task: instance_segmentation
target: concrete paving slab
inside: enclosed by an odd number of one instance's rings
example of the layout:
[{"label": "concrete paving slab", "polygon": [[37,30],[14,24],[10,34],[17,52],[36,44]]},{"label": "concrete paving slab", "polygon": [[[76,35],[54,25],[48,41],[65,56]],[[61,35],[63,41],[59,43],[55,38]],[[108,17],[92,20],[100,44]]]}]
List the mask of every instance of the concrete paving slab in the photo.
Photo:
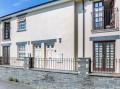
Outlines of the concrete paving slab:
[{"label": "concrete paving slab", "polygon": [[6,81],[0,80],[0,89],[35,89],[30,86],[22,84],[9,81]]}]

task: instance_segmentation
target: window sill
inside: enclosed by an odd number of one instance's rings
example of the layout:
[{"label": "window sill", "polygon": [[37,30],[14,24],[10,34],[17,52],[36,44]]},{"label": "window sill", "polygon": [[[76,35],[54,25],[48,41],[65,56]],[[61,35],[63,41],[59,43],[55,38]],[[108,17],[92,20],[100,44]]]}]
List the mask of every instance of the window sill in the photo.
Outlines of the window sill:
[{"label": "window sill", "polygon": [[0,65],[0,67],[7,68],[13,68],[20,69],[24,69],[24,67],[20,66],[22,67],[18,66],[14,66],[10,65]]},{"label": "window sill", "polygon": [[11,41],[11,39],[3,39],[2,41],[4,42],[9,41]]},{"label": "window sill", "polygon": [[17,32],[23,32],[27,30],[25,30],[17,30]]},{"label": "window sill", "polygon": [[92,33],[99,33],[112,32],[119,31],[119,28],[114,28],[112,29],[101,29],[95,30],[91,30]]}]

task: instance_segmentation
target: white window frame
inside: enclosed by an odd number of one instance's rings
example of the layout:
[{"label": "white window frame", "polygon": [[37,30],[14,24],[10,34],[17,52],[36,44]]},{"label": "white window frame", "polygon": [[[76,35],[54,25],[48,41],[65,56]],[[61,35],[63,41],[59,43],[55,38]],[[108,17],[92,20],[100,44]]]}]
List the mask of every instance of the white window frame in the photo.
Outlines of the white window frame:
[{"label": "white window frame", "polygon": [[[24,59],[26,56],[26,45],[24,44],[19,44],[18,46],[17,44],[17,49],[18,59]],[[20,47],[21,47],[21,48],[20,49]],[[21,55],[22,55],[22,56],[21,57]]]},{"label": "white window frame", "polygon": [[18,31],[17,29],[18,32],[25,31],[26,31],[26,16],[25,15],[23,16],[19,16],[18,19]]}]

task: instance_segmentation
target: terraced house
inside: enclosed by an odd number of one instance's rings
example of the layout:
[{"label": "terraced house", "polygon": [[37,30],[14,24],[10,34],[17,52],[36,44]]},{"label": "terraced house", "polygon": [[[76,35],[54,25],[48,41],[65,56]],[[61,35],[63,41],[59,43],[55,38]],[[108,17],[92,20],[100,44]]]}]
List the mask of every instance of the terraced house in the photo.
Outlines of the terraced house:
[{"label": "terraced house", "polygon": [[76,61],[80,58],[90,58],[91,60],[90,66],[91,72],[100,73],[98,72],[111,73],[120,73],[120,68],[119,70],[120,62],[120,39],[119,22],[119,18],[120,0],[85,0],[82,4],[81,0],[54,0],[48,2],[19,11],[2,17],[0,17],[0,29],[1,37],[0,48],[1,64],[9,65],[14,66],[24,66],[24,60],[27,60],[27,58],[32,58],[30,62],[31,67],[38,68],[52,69],[65,70],[77,70],[77,66]]}]

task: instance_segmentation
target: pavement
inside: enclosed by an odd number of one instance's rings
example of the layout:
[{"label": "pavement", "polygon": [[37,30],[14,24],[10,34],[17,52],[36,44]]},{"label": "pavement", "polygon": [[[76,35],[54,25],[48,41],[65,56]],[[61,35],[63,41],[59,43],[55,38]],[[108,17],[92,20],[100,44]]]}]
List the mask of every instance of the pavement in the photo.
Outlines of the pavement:
[{"label": "pavement", "polygon": [[28,85],[26,85],[22,84],[9,81],[6,81],[0,80],[0,89],[35,89],[33,88],[32,88]]}]

